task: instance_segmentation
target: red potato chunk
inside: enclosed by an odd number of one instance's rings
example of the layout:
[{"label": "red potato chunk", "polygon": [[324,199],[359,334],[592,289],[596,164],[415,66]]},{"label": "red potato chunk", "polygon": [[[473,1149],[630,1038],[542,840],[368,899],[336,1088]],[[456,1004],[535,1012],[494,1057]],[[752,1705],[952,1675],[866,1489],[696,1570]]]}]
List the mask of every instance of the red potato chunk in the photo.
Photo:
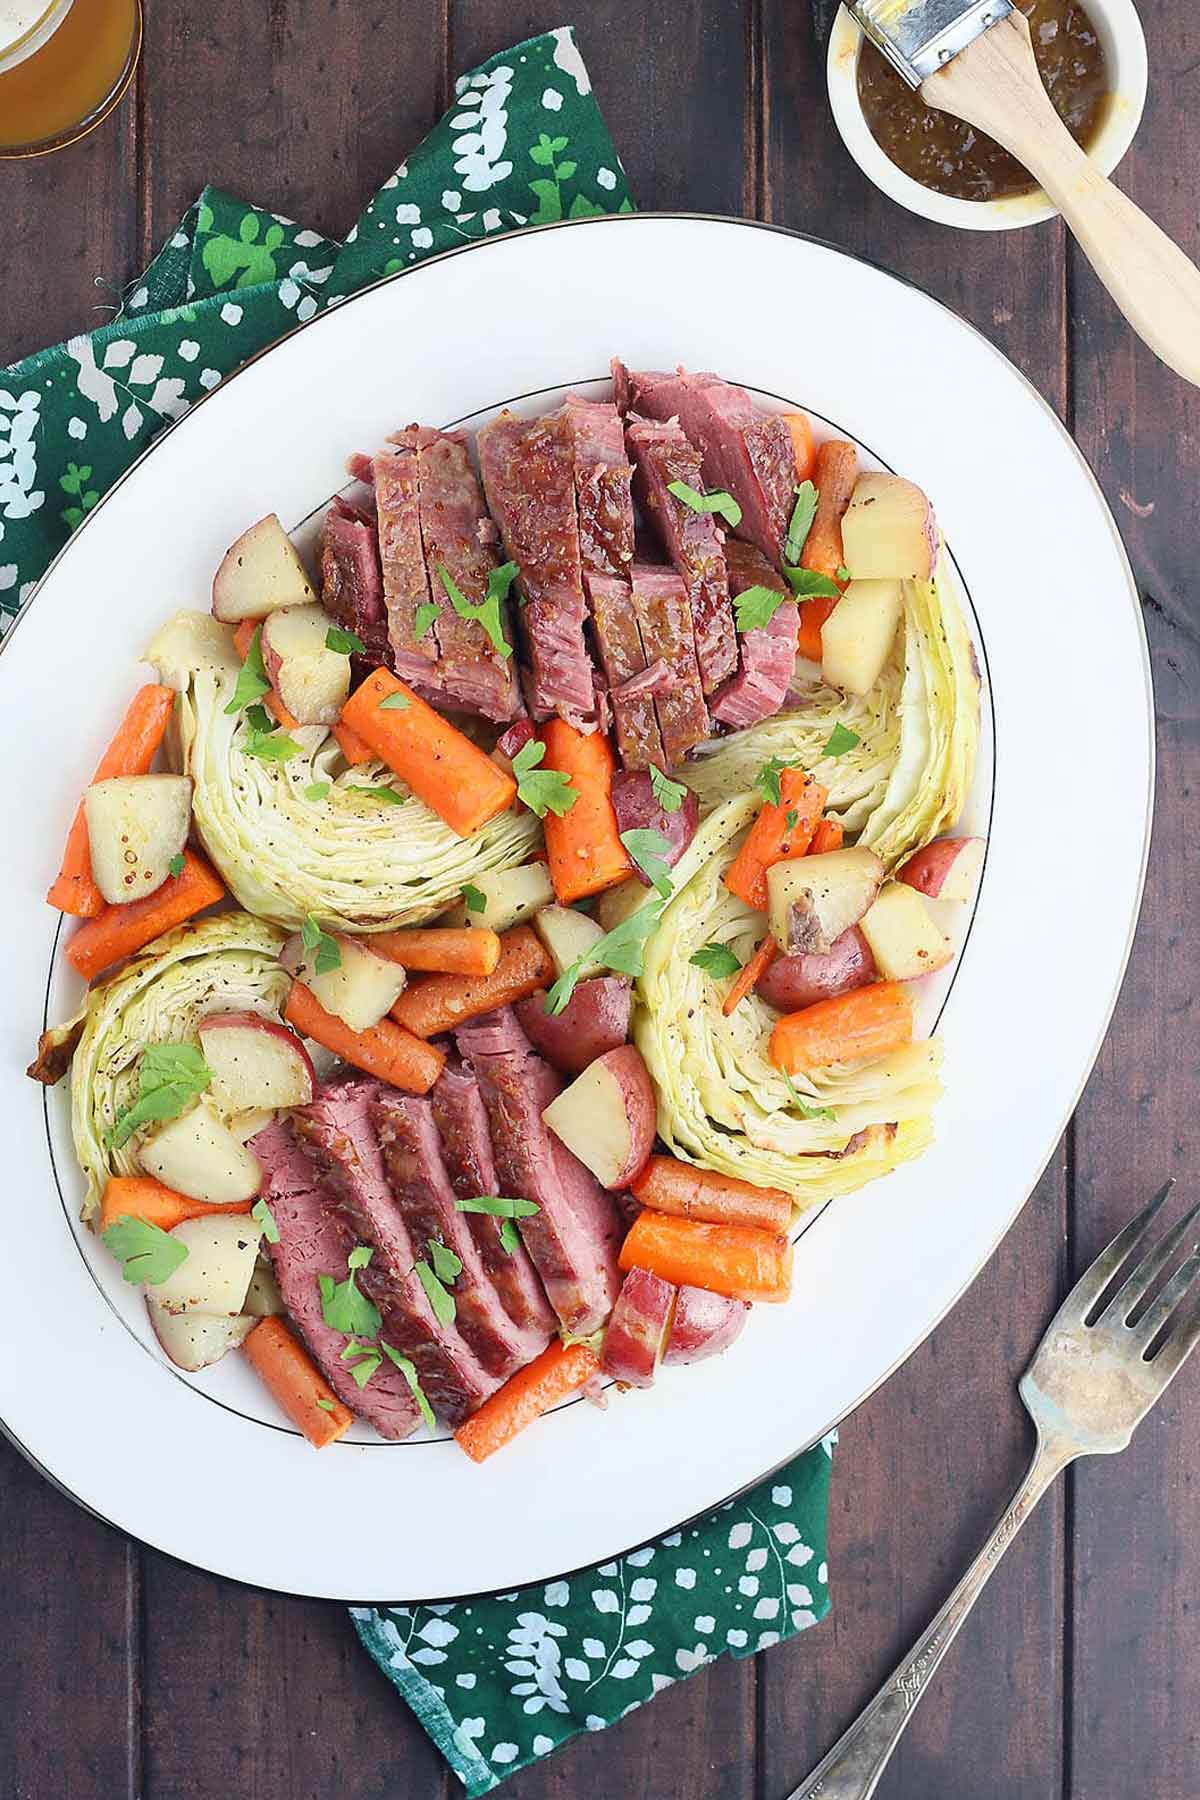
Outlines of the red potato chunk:
[{"label": "red potato chunk", "polygon": [[798,954],[776,957],[758,981],[756,991],[767,1004],[786,1014],[804,1009],[820,1000],[832,998],[876,980],[876,969],[871,951],[860,929],[854,926],[838,937],[827,954]]},{"label": "red potato chunk", "polygon": [[662,1278],[642,1269],[633,1269],[626,1275],[605,1335],[601,1364],[602,1370],[620,1382],[641,1388],[652,1386],[670,1325],[677,1289]]},{"label": "red potato chunk", "polygon": [[675,1311],[662,1361],[666,1365],[691,1363],[718,1355],[734,1342],[745,1326],[750,1310],[750,1304],[689,1285],[678,1289]]},{"label": "red potato chunk", "polygon": [[517,1004],[517,1018],[533,1046],[556,1068],[565,1073],[577,1075],[608,1052],[625,1044],[628,1036],[632,1003],[631,984],[628,978],[610,974],[581,982],[560,1015],[546,1013],[544,989]]}]

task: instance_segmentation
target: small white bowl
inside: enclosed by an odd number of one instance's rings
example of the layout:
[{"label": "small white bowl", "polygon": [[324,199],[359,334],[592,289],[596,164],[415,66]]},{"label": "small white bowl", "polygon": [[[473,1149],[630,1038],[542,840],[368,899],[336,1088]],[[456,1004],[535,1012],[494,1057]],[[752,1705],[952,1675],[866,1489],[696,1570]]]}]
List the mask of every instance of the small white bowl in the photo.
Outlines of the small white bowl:
[{"label": "small white bowl", "polygon": [[[987,201],[970,201],[937,194],[902,172],[878,145],[865,119],[858,93],[858,67],[863,38],[862,30],[843,6],[836,16],[829,43],[827,69],[829,97],[838,131],[854,160],[879,189],[912,212],[941,224],[977,231],[1010,230],[1056,217],[1056,210],[1040,187],[1029,194]],[[1112,85],[1109,103],[1089,155],[1107,175],[1112,173],[1127,152],[1139,126],[1147,96],[1148,72],[1145,37],[1133,0],[1086,0],[1086,6],[1102,44]]]}]

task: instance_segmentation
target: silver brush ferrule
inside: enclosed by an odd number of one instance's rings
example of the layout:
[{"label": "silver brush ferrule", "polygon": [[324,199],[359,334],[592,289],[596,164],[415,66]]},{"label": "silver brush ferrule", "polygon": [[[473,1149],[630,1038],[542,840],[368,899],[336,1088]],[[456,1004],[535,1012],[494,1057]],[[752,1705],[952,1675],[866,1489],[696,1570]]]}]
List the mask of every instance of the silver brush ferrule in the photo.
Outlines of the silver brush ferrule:
[{"label": "silver brush ferrule", "polygon": [[1013,12],[1013,0],[844,0],[849,11],[899,74],[914,89],[992,26]]}]

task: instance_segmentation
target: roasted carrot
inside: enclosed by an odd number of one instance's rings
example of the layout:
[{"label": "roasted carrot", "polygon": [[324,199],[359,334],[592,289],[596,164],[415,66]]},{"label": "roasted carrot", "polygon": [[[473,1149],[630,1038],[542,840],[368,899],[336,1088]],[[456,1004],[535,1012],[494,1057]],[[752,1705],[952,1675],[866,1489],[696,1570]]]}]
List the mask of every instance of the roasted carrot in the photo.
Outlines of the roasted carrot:
[{"label": "roasted carrot", "polygon": [[642,1205],[655,1212],[712,1223],[748,1226],[777,1235],[787,1233],[794,1207],[790,1196],[780,1189],[764,1188],[665,1156],[652,1155],[630,1187]]},{"label": "roasted carrot", "polygon": [[66,956],[79,973],[89,980],[119,960],[132,955],[159,936],[225,897],[224,885],[206,860],[185,848],[180,876],[170,876],[155,892],[128,903],[107,906],[101,914],[86,921],[67,944]]},{"label": "roasted carrot", "polygon": [[777,862],[806,855],[828,794],[801,769],[784,769],[780,774],[780,805],[766,801],[724,877],[726,887],[749,906],[765,912],[768,902],[766,871]]},{"label": "roasted carrot", "polygon": [[278,725],[288,732],[299,728],[299,722],[282,701],[273,687],[263,698],[263,704],[275,719]]},{"label": "roasted carrot", "polygon": [[[817,449],[814,478],[818,489],[818,505],[801,559],[801,566],[834,580],[844,563],[841,521],[850,501],[858,475],[857,453],[853,444],[840,440],[829,440]],[[831,595],[801,601],[798,654],[818,663],[822,660],[821,628],[838,602]]]},{"label": "roasted carrot", "polygon": [[409,970],[468,976],[491,976],[496,969],[502,952],[501,939],[495,931],[480,927],[452,928],[413,928],[375,935],[369,941],[371,948]]},{"label": "roasted carrot", "polygon": [[[134,696],[117,732],[96,769],[92,782],[147,773],[165,733],[175,696],[172,689],[158,684],[147,684]],[[46,897],[49,903],[60,911],[88,919],[101,915],[106,904],[92,877],[85,809],[81,800],[69,832],[60,870]]]},{"label": "roasted carrot", "polygon": [[263,620],[248,618],[239,622],[234,630],[233,639],[235,649],[239,657],[243,662],[248,654],[255,632],[260,628]]},{"label": "roasted carrot", "polygon": [[769,933],[758,946],[739,973],[722,1004],[722,1014],[729,1017],[753,989],[776,955],[778,947],[773,937]]},{"label": "roasted carrot", "polygon": [[285,1017],[297,1030],[361,1070],[409,1093],[424,1094],[433,1086],[445,1063],[445,1054],[385,1017],[376,1025],[357,1032],[325,1009],[304,983],[294,981],[285,1007]]},{"label": "roasted carrot", "polygon": [[738,1224],[717,1224],[643,1209],[626,1236],[619,1258],[620,1269],[643,1268],[678,1286],[695,1286],[737,1300],[783,1302],[790,1296],[793,1249],[784,1235]]},{"label": "roasted carrot", "polygon": [[103,1233],[117,1218],[128,1217],[142,1219],[168,1232],[185,1220],[217,1213],[249,1214],[252,1201],[214,1204],[187,1198],[152,1178],[113,1176],[107,1183],[102,1196],[98,1228]]},{"label": "roasted carrot", "polygon": [[517,1001],[554,982],[556,966],[532,928],[520,925],[500,935],[500,957],[491,975],[433,975],[409,985],[393,1005],[390,1017],[421,1040],[452,1029],[471,1018]]},{"label": "roasted carrot", "polygon": [[358,766],[374,760],[374,754],[370,747],[353,731],[341,721],[332,726],[332,733],[346,762],[352,766]]},{"label": "roasted carrot", "polygon": [[769,1059],[779,1069],[792,1073],[884,1054],[912,1041],[913,1005],[904,985],[891,981],[879,981],[818,1003],[778,1019],[770,1038]]},{"label": "roasted carrot", "polygon": [[387,670],[375,669],[345,704],[341,720],[460,836],[468,836],[509,807],[516,796],[516,782],[481,749]]},{"label": "roasted carrot", "polygon": [[514,1375],[454,1432],[457,1443],[474,1462],[482,1462],[503,1447],[552,1406],[585,1384],[600,1368],[599,1357],[586,1345],[579,1343],[568,1346],[557,1338],[536,1358]]},{"label": "roasted carrot", "polygon": [[633,873],[633,863],[620,838],[618,823],[612,801],[613,755],[606,736],[600,730],[587,735],[561,719],[549,720],[539,733],[547,751],[542,767],[566,773],[577,795],[571,808],[560,817],[548,813],[543,823],[551,878],[559,904],[568,905],[615,885]]},{"label": "roasted carrot", "polygon": [[812,478],[815,467],[815,448],[811,423],[807,415],[801,412],[792,412],[783,414],[784,421],[788,427],[793,443],[796,477],[798,483]]},{"label": "roasted carrot", "polygon": [[242,1346],[254,1369],[288,1417],[315,1448],[321,1448],[343,1437],[352,1422],[352,1414],[336,1396],[295,1336],[277,1315],[265,1318],[250,1331]]},{"label": "roasted carrot", "polygon": [[839,821],[826,818],[819,821],[814,831],[807,854],[813,855],[841,849],[844,841],[844,829]]}]

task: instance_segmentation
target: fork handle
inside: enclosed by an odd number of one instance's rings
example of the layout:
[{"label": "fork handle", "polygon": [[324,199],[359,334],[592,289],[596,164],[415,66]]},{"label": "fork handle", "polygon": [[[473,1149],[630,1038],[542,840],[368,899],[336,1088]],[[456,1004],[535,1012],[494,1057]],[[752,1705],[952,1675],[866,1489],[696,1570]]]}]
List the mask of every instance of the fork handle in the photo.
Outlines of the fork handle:
[{"label": "fork handle", "polygon": [[869,1800],[917,1704],[1000,1559],[1041,1496],[1074,1457],[1072,1452],[1039,1437],[1032,1461],[1005,1514],[965,1575],[911,1652],[823,1760],[789,1796],[787,1800]]}]

